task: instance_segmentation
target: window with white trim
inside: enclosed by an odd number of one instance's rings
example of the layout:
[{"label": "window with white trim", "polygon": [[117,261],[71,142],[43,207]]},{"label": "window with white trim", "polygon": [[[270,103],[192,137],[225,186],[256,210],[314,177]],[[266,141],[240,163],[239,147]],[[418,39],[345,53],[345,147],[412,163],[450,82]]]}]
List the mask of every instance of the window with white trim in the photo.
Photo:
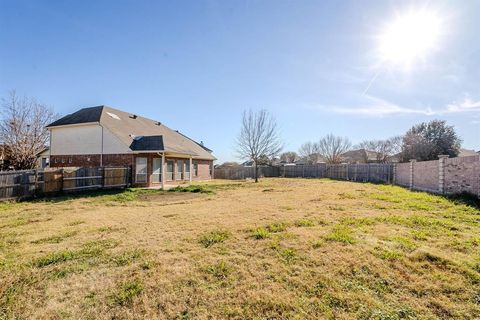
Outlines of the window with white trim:
[{"label": "window with white trim", "polygon": [[135,173],[136,173],[135,177],[135,181],[138,183],[146,183],[147,181],[147,158],[145,157],[137,157],[136,160]]}]

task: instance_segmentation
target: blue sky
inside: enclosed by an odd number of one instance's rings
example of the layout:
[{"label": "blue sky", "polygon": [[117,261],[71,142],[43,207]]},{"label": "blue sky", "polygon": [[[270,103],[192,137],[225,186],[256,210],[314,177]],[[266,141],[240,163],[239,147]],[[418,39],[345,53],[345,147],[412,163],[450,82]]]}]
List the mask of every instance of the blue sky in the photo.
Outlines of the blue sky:
[{"label": "blue sky", "polygon": [[[70,113],[82,107],[104,104],[159,120],[169,126],[206,143],[221,161],[235,160],[234,141],[239,129],[243,109],[267,109],[275,116],[281,128],[286,150],[296,150],[304,141],[315,140],[328,133],[349,137],[355,143],[365,139],[379,139],[403,133],[415,123],[441,118],[454,126],[468,148],[480,150],[480,1],[439,1],[419,2],[397,1],[111,1],[44,1],[0,0],[0,96],[5,97],[10,89],[16,89],[19,94],[32,96],[50,105],[60,114]],[[396,16],[420,8],[437,14],[441,21],[441,31],[433,48],[407,68],[383,62],[378,52],[380,36]]]}]

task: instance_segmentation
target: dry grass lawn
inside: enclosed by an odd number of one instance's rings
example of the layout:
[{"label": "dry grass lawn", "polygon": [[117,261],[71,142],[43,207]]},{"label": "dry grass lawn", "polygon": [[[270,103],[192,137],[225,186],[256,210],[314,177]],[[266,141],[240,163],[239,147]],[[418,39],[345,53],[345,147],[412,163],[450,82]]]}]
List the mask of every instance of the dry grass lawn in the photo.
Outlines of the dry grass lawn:
[{"label": "dry grass lawn", "polygon": [[167,192],[134,190],[86,197],[58,198],[33,202],[0,204],[0,318],[39,319],[154,319],[313,319],[326,318],[347,319],[480,318],[480,210],[436,196],[391,186],[311,179],[263,179],[260,183],[219,181],[203,184],[214,193]]}]

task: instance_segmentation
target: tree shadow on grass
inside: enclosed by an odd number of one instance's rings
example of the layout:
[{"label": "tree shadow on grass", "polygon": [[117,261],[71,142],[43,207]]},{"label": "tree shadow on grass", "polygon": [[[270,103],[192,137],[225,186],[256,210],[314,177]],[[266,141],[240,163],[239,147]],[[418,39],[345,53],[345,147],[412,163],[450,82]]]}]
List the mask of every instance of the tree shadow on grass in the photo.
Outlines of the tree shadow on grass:
[{"label": "tree shadow on grass", "polygon": [[463,192],[458,194],[446,195],[445,197],[450,200],[458,204],[463,204],[480,210],[480,198],[473,194],[465,192]]}]

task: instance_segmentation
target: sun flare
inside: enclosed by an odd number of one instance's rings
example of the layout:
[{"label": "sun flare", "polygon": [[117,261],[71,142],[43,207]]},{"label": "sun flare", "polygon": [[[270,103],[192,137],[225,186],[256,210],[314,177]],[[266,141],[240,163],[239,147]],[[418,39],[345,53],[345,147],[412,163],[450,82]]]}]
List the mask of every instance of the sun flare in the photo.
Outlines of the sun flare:
[{"label": "sun flare", "polygon": [[406,68],[409,68],[416,59],[425,59],[426,55],[436,47],[441,31],[442,22],[439,16],[434,12],[429,12],[425,10],[418,11],[412,11],[406,14],[399,16],[388,25],[380,36],[380,46],[379,48],[381,59],[386,62]]}]

